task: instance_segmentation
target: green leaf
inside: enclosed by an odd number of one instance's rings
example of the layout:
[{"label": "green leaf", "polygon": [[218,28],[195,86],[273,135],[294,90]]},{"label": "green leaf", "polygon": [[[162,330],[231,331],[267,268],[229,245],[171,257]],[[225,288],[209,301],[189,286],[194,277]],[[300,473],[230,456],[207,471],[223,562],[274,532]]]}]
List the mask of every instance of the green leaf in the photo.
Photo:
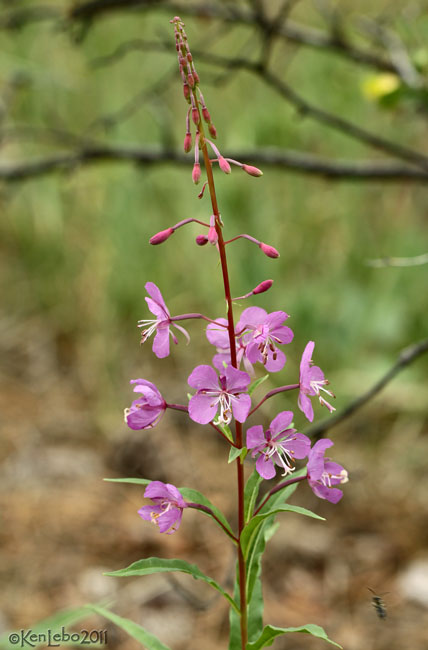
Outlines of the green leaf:
[{"label": "green leaf", "polygon": [[253,592],[261,575],[261,560],[267,543],[271,538],[279,527],[279,524],[274,522],[275,515],[270,516],[261,524],[248,553],[247,562],[247,577],[246,579],[247,595],[248,600],[250,603],[253,597]]},{"label": "green leaf", "polygon": [[245,559],[247,556],[249,547],[254,539],[263,520],[272,515],[288,511],[293,512],[314,518],[320,520],[325,520],[324,518],[304,508],[287,504],[276,507],[266,512],[262,512],[252,518],[248,524],[244,528],[241,534],[241,546]]},{"label": "green leaf", "polygon": [[339,648],[343,647],[330,639],[329,639],[323,628],[314,624],[309,624],[299,627],[281,628],[268,625],[264,629],[261,635],[255,642],[247,643],[246,650],[258,650],[271,645],[276,637],[288,633],[306,633],[321,639]]},{"label": "green leaf", "polygon": [[248,522],[252,515],[254,510],[254,506],[258,495],[259,489],[262,479],[262,478],[255,468],[252,473],[248,479],[245,486],[244,495],[244,508],[245,522]]},{"label": "green leaf", "polygon": [[104,478],[103,480],[107,482],[121,483],[136,484],[144,486],[146,486],[152,482],[153,481],[149,479],[137,478]]},{"label": "green leaf", "polygon": [[[229,614],[230,629],[229,638],[229,643],[228,650],[242,650],[241,638],[240,621],[241,619],[240,612],[230,607]],[[236,563],[234,592],[233,596],[236,603],[240,606],[239,577],[239,564],[237,561]]]},{"label": "green leaf", "polygon": [[241,463],[243,463],[248,452],[247,448],[245,447],[241,448],[231,447],[230,449],[228,462],[229,464],[235,460],[239,457],[241,458]]},{"label": "green leaf", "polygon": [[127,634],[135,639],[149,650],[170,650],[170,648],[164,644],[156,637],[139,625],[133,621],[122,617],[104,608],[96,606],[90,605],[88,609],[111,621],[126,632]]},{"label": "green leaf", "polygon": [[[88,610],[86,606],[82,607],[62,610],[54,615],[39,622],[29,627],[34,634],[48,634],[48,629],[52,636],[57,633],[61,633],[61,628],[66,627],[80,620],[88,617]],[[10,632],[0,637],[0,646],[1,650],[11,650],[21,646],[21,644],[14,644],[9,641],[10,636],[13,632]],[[34,647],[46,646],[46,642],[42,640],[40,643],[35,643]],[[20,631],[15,633],[20,636]]]},{"label": "green leaf", "polygon": [[248,394],[251,396],[255,389],[259,386],[269,378],[269,374],[267,374],[262,377],[259,378],[250,384],[248,391]]},{"label": "green leaf", "polygon": [[[284,503],[290,498],[297,488],[300,482],[296,482],[287,486],[275,493],[263,507],[260,512],[266,512],[271,509],[275,506],[279,504]],[[297,478],[302,476],[306,474],[306,467],[292,473],[292,477]]]},{"label": "green leaf", "polygon": [[[183,497],[186,501],[191,502],[199,503],[206,506],[210,508],[217,517],[233,535],[233,532],[228,521],[222,512],[215,506],[211,502],[208,498],[198,491],[191,488],[181,487],[180,486],[179,490]],[[214,519],[212,520],[218,525],[220,524]],[[210,513],[202,513],[206,514],[211,517]]]},{"label": "green leaf", "polygon": [[112,572],[108,572],[104,575],[119,577],[140,576],[163,572],[183,572],[193,576],[193,578],[202,580],[210,585],[224,596],[228,600],[229,604],[239,612],[239,609],[233,598],[213,579],[202,573],[198,567],[183,560],[175,559],[166,559],[153,557],[136,561],[128,567],[124,569]]},{"label": "green leaf", "polygon": [[234,442],[234,440],[232,432],[229,426],[223,423],[218,421],[214,421],[215,426],[216,426],[222,431],[229,441]]}]

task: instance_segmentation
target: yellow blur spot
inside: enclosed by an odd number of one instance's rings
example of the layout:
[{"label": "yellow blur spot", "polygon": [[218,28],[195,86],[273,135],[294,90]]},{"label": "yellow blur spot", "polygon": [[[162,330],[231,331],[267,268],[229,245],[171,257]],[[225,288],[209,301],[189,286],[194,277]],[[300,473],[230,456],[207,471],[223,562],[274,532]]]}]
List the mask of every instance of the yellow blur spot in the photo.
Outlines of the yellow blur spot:
[{"label": "yellow blur spot", "polygon": [[386,73],[368,77],[363,83],[362,87],[363,93],[368,99],[375,100],[380,99],[385,96],[390,94],[399,88],[400,84],[400,80],[398,76],[392,73]]}]

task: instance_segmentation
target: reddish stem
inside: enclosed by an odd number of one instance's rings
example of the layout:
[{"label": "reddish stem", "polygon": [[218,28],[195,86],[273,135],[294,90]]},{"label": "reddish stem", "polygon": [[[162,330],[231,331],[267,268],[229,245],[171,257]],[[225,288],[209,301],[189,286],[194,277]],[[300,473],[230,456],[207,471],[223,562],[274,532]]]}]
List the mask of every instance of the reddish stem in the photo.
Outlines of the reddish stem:
[{"label": "reddish stem", "polygon": [[[197,97],[194,96],[199,113],[199,119],[198,130],[200,134],[200,145],[204,159],[212,207],[212,212],[215,216],[215,227],[218,238],[218,248],[221,265],[227,309],[228,330],[230,346],[231,364],[234,368],[238,367],[237,360],[232,296],[230,285],[225,246],[216,194],[212,167],[207,148]],[[238,547],[239,582],[241,619],[240,621],[242,650],[246,648],[248,636],[246,581],[246,567],[240,541]],[[238,496],[238,536],[239,540],[245,524],[244,509],[244,469],[239,457],[236,461]],[[235,420],[236,441],[236,447],[242,448],[243,439],[242,424]]]},{"label": "reddish stem", "polygon": [[279,484],[270,490],[262,502],[254,512],[253,516],[257,515],[261,509],[268,501],[273,495],[287,486],[300,481],[307,479],[307,473],[305,476],[297,477],[290,479]]},{"label": "reddish stem", "polygon": [[287,391],[296,389],[300,387],[300,384],[293,384],[291,385],[283,386],[272,390],[268,392],[260,402],[249,412],[248,417],[254,413],[266,400],[275,395],[279,393]]},{"label": "reddish stem", "polygon": [[226,533],[235,543],[239,542],[238,538],[233,535],[232,533],[221,521],[214,513],[211,508],[202,504],[196,503],[191,503],[187,502],[187,506],[191,508],[197,509],[204,512],[214,518],[217,522],[223,529]]}]

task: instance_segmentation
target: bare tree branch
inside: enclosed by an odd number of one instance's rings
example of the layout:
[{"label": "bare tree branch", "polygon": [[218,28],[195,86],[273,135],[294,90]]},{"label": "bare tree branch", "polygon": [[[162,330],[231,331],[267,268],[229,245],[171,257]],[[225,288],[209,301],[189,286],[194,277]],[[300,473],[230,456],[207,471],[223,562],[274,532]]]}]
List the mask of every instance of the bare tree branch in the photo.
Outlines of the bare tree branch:
[{"label": "bare tree branch", "polygon": [[[315,106],[302,97],[288,84],[282,80],[259,62],[254,62],[242,57],[231,58],[201,50],[194,49],[193,53],[198,59],[214,65],[232,69],[243,69],[251,72],[273,88],[288,102],[294,106],[300,114],[310,117],[350,137],[374,148],[380,150],[428,171],[428,156],[379,136],[341,117]],[[135,39],[120,45],[111,55],[97,59],[94,63],[98,66],[116,61],[129,52],[140,49],[146,51],[151,48],[157,50],[170,49],[169,45],[160,40],[156,41],[146,41]]]},{"label": "bare tree branch", "polygon": [[[88,22],[113,12],[159,10],[173,14],[196,17],[212,17],[226,22],[264,28],[258,22],[256,12],[228,5],[204,2],[192,3],[161,0],[92,0],[72,6],[67,12],[59,10],[50,5],[45,5],[9,10],[0,15],[0,29],[19,29],[35,22],[46,20],[58,20],[63,23]],[[320,30],[289,20],[284,24],[274,19],[269,27],[272,34],[293,43],[315,49],[335,52],[353,62],[385,71],[393,72],[401,77],[401,70],[387,55],[381,55],[376,52],[351,43],[341,35]]]},{"label": "bare tree branch", "polygon": [[415,360],[428,351],[428,339],[425,339],[415,344],[413,344],[401,351],[397,361],[387,373],[367,391],[358,397],[342,410],[334,416],[326,419],[319,423],[310,427],[305,433],[309,436],[318,439],[328,431],[353,415],[358,410],[374,397],[400,372]]},{"label": "bare tree branch", "polygon": [[[366,162],[332,161],[291,150],[280,151],[270,150],[258,150],[248,151],[227,152],[228,157],[266,166],[288,169],[295,172],[317,176],[332,180],[369,181],[398,181],[422,183],[428,183],[428,172],[390,162],[382,163]],[[0,164],[0,181],[9,182],[21,181],[58,172],[71,171],[77,167],[104,162],[122,162],[143,165],[166,164],[171,163],[190,166],[189,156],[171,149],[154,150],[132,147],[97,144],[91,142],[78,148],[71,152],[57,153],[36,160],[7,164]],[[78,140],[77,136],[70,136],[70,142]]]}]

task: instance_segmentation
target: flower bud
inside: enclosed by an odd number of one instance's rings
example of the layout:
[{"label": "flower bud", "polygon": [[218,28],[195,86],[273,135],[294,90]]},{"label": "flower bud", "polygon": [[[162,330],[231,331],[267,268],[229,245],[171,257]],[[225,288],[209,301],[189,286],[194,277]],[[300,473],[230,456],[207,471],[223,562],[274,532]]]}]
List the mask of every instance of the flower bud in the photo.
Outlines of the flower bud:
[{"label": "flower bud", "polygon": [[192,74],[188,74],[187,79],[188,83],[191,88],[194,88],[195,84],[194,76]]},{"label": "flower bud", "polygon": [[195,69],[193,70],[193,74],[195,85],[198,84],[199,84],[200,80],[199,76]]},{"label": "flower bud", "polygon": [[187,54],[187,60],[190,62],[192,62],[192,55],[189,51]]},{"label": "flower bud", "polygon": [[196,238],[196,244],[199,246],[203,246],[207,244],[208,242],[208,237],[205,235],[198,235]]},{"label": "flower bud", "polygon": [[201,176],[201,170],[200,165],[199,163],[195,163],[193,168],[192,175],[192,179],[194,184],[198,184]]},{"label": "flower bud", "polygon": [[273,284],[273,280],[269,279],[268,279],[259,284],[252,292],[253,296],[258,294],[263,293],[269,290]]},{"label": "flower bud", "polygon": [[183,93],[185,98],[188,103],[190,103],[190,89],[187,83],[186,82],[183,86]]},{"label": "flower bud", "polygon": [[202,108],[202,114],[205,121],[205,122],[210,123],[211,121],[211,117],[209,112],[206,106]]},{"label": "flower bud", "polygon": [[259,247],[265,255],[271,258],[278,258],[280,255],[278,251],[273,247],[262,242],[260,242]]},{"label": "flower bud", "polygon": [[192,136],[190,132],[187,132],[184,139],[184,151],[187,153],[191,151],[192,145]]},{"label": "flower bud", "polygon": [[230,165],[227,161],[226,159],[221,156],[218,159],[219,166],[222,171],[227,174],[229,174],[231,173],[231,169]]},{"label": "flower bud", "polygon": [[243,163],[242,168],[243,170],[250,175],[255,177],[259,177],[263,175],[262,171],[256,167],[244,164]]},{"label": "flower bud", "polygon": [[193,108],[192,109],[192,119],[195,125],[197,126],[199,123],[200,118],[198,109],[195,107]]},{"label": "flower bud", "polygon": [[157,233],[149,239],[150,244],[155,245],[161,244],[165,241],[175,232],[173,228],[169,228],[164,230]]},{"label": "flower bud", "polygon": [[217,232],[214,226],[213,226],[209,228],[208,232],[208,236],[207,238],[210,244],[215,245],[218,241],[218,237]]},{"label": "flower bud", "polygon": [[212,138],[213,137],[215,140],[217,136],[217,132],[215,127],[211,122],[208,127],[209,132]]}]

